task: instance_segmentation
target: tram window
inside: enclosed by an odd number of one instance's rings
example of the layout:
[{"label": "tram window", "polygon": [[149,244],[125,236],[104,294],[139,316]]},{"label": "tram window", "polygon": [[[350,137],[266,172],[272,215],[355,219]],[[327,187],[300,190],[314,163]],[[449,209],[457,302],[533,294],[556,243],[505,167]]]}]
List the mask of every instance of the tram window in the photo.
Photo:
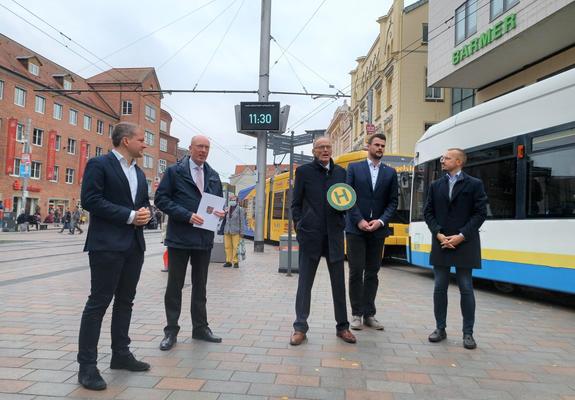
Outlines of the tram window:
[{"label": "tram window", "polygon": [[557,132],[543,136],[533,138],[532,143],[532,150],[535,151],[542,150],[565,145],[570,145],[575,144],[575,129],[571,129],[569,130]]},{"label": "tram window", "polygon": [[415,178],[413,194],[414,198],[413,198],[412,221],[424,221],[424,216],[423,212],[429,187],[434,180],[439,178],[441,169],[439,160],[435,160],[416,166],[414,170]]},{"label": "tram window", "polygon": [[488,198],[487,215],[487,219],[496,219],[515,218],[516,192],[516,158],[503,159],[503,160],[466,167],[465,172],[483,181],[485,190]]},{"label": "tram window", "polygon": [[291,206],[291,205],[288,201],[288,191],[286,190],[284,191],[285,195],[284,198],[285,200],[284,205],[284,209],[283,214],[285,219],[288,219],[289,217],[289,209]]},{"label": "tram window", "polygon": [[283,219],[284,199],[284,193],[283,191],[281,192],[275,192],[273,198],[273,209],[272,218],[275,219]]},{"label": "tram window", "polygon": [[575,217],[575,162],[575,146],[554,149],[530,155],[528,170],[528,197],[527,212],[529,217],[542,218]]}]

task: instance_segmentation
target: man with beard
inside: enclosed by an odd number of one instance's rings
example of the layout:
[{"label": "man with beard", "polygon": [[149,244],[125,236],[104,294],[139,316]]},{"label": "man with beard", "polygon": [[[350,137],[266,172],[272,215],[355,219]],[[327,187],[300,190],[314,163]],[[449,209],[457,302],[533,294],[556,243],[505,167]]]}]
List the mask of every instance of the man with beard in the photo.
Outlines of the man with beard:
[{"label": "man with beard", "polygon": [[395,213],[398,203],[398,181],[395,169],[385,165],[380,161],[384,153],[387,137],[383,134],[374,134],[368,140],[367,149],[368,153],[367,160],[350,164],[347,173],[347,182],[357,193],[357,203],[348,212],[346,216],[346,230],[347,251],[349,267],[349,294],[352,311],[351,329],[361,330],[364,325],[377,330],[384,330],[383,325],[375,318],[376,312],[375,302],[378,286],[378,275],[383,254],[385,237],[390,234],[389,221]]}]

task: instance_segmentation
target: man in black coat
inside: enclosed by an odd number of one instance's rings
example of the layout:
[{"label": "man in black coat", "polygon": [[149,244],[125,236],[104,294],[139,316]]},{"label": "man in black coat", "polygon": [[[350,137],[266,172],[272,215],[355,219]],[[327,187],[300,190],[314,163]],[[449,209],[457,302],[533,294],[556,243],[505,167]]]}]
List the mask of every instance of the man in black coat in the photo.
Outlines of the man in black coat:
[{"label": "man in black coat", "polygon": [[[166,236],[164,243],[168,249],[168,281],[164,299],[167,322],[164,332],[165,336],[160,344],[160,350],[169,350],[175,345],[180,328],[178,322],[181,311],[182,291],[184,284],[188,261],[191,265],[192,295],[191,303],[192,337],[196,339],[219,343],[222,339],[214,335],[208,325],[206,303],[206,288],[209,263],[214,240],[214,232],[193,226],[204,224],[203,218],[196,213],[203,193],[223,196],[222,186],[218,173],[207,164],[206,160],[211,146],[208,137],[199,135],[193,137],[190,147],[190,155],[185,157],[167,169],[155,194],[155,205],[169,216]],[[214,210],[215,215],[222,217],[226,214],[221,210]]]},{"label": "man in black coat", "polygon": [[105,389],[106,385],[97,368],[97,350],[102,321],[110,301],[114,298],[111,327],[111,340],[112,354],[110,369],[124,369],[132,371],[144,371],[150,368],[149,364],[136,360],[129,349],[129,331],[133,302],[144,258],[145,244],[142,228],[150,218],[148,187],[144,173],[136,164],[136,159],[142,157],[145,147],[143,130],[135,124],[120,123],[113,129],[112,138],[114,149],[109,154],[90,159],[86,167],[81,190],[81,205],[90,212],[90,223],[83,251],[88,251],[91,275],[91,291],[83,312],[79,334],[79,348],[77,360],[80,365],[78,379],[85,388],[93,390]]},{"label": "man in black coat", "polygon": [[377,330],[384,330],[383,326],[375,317],[376,311],[375,302],[378,286],[378,274],[381,264],[385,238],[391,233],[389,222],[397,209],[398,201],[398,185],[397,174],[394,168],[384,165],[381,161],[385,150],[386,138],[384,134],[374,134],[368,139],[367,160],[350,164],[347,170],[347,184],[354,188],[357,196],[357,201],[354,207],[346,213],[346,235],[349,270],[349,294],[352,311],[351,329],[362,330],[362,316],[363,324]]},{"label": "man in black coat", "polygon": [[466,159],[465,151],[453,147],[447,150],[441,158],[442,168],[447,174],[431,184],[424,209],[425,220],[432,234],[432,245],[430,257],[430,263],[434,268],[435,281],[434,298],[434,311],[436,322],[436,329],[429,337],[429,342],[439,342],[446,339],[447,293],[450,269],[453,265],[456,270],[456,277],[461,297],[461,307],[463,318],[463,346],[467,349],[473,349],[477,346],[473,336],[473,330],[475,318],[475,301],[472,280],[472,269],[481,267],[481,251],[479,229],[485,220],[487,213],[487,198],[482,181],[462,172]]},{"label": "man in black coat", "polygon": [[345,183],[346,173],[344,169],[334,163],[331,158],[332,146],[329,137],[322,137],[315,140],[313,146],[314,161],[296,168],[292,205],[291,205],[299,246],[299,276],[296,300],[296,318],[290,344],[299,346],[306,338],[306,334],[309,328],[307,321],[310,312],[311,292],[320,257],[326,257],[331,283],[335,315],[337,336],[349,343],[355,343],[356,339],[349,329],[346,305],[344,264],[344,213],[336,210],[329,205],[327,199],[328,188],[337,183]]}]

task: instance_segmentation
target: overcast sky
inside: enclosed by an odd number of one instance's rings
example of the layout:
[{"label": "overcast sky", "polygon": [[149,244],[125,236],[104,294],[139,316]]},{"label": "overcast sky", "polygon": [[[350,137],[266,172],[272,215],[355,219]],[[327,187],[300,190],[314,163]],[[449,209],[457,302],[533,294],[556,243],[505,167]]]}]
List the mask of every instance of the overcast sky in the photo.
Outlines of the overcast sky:
[{"label": "overcast sky", "polygon": [[[155,67],[162,89],[202,89],[258,90],[261,0],[190,0],[136,1],[100,0],[91,2],[74,0],[0,0],[0,24],[2,33],[47,58],[84,77],[89,77],[113,67]],[[280,58],[282,51],[273,41],[271,45],[270,90],[308,92],[335,93],[331,85],[349,94],[350,72],[356,65],[355,58],[366,54],[378,34],[377,18],[387,13],[393,0],[272,0],[271,33],[281,47],[290,49]],[[257,101],[257,95],[201,94],[165,94],[162,105],[174,118],[171,134],[179,138],[181,147],[187,147],[193,134],[202,133],[212,138],[212,148],[208,161],[227,181],[235,165],[244,163],[255,164],[257,151],[248,149],[256,144],[255,139],[236,132],[233,106],[241,101]],[[320,99],[313,100],[309,97],[272,95],[269,100],[292,105],[288,124],[298,135],[308,129],[325,129],[342,100]],[[58,40],[60,44],[10,12],[6,7]],[[100,61],[93,55],[103,58],[141,38],[138,42]],[[38,19],[23,8],[20,3],[43,20]],[[58,33],[54,28],[68,36],[73,42]],[[274,160],[268,151],[268,164]],[[405,0],[405,5],[413,4],[414,0]],[[322,111],[312,116],[312,110]],[[309,154],[309,148],[299,148]]]}]

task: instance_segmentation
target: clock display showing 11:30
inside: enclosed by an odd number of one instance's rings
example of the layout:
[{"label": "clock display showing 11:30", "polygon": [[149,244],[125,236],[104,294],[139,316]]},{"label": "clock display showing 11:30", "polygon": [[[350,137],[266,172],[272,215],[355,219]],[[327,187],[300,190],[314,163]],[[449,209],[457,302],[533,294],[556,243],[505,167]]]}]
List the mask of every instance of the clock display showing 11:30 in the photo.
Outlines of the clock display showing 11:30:
[{"label": "clock display showing 11:30", "polygon": [[241,102],[240,105],[241,130],[248,131],[279,131],[280,102]]},{"label": "clock display showing 11:30", "polygon": [[270,124],[272,121],[272,114],[270,113],[260,113],[262,114],[255,113],[251,113],[247,116],[249,117],[249,122],[252,124]]}]

